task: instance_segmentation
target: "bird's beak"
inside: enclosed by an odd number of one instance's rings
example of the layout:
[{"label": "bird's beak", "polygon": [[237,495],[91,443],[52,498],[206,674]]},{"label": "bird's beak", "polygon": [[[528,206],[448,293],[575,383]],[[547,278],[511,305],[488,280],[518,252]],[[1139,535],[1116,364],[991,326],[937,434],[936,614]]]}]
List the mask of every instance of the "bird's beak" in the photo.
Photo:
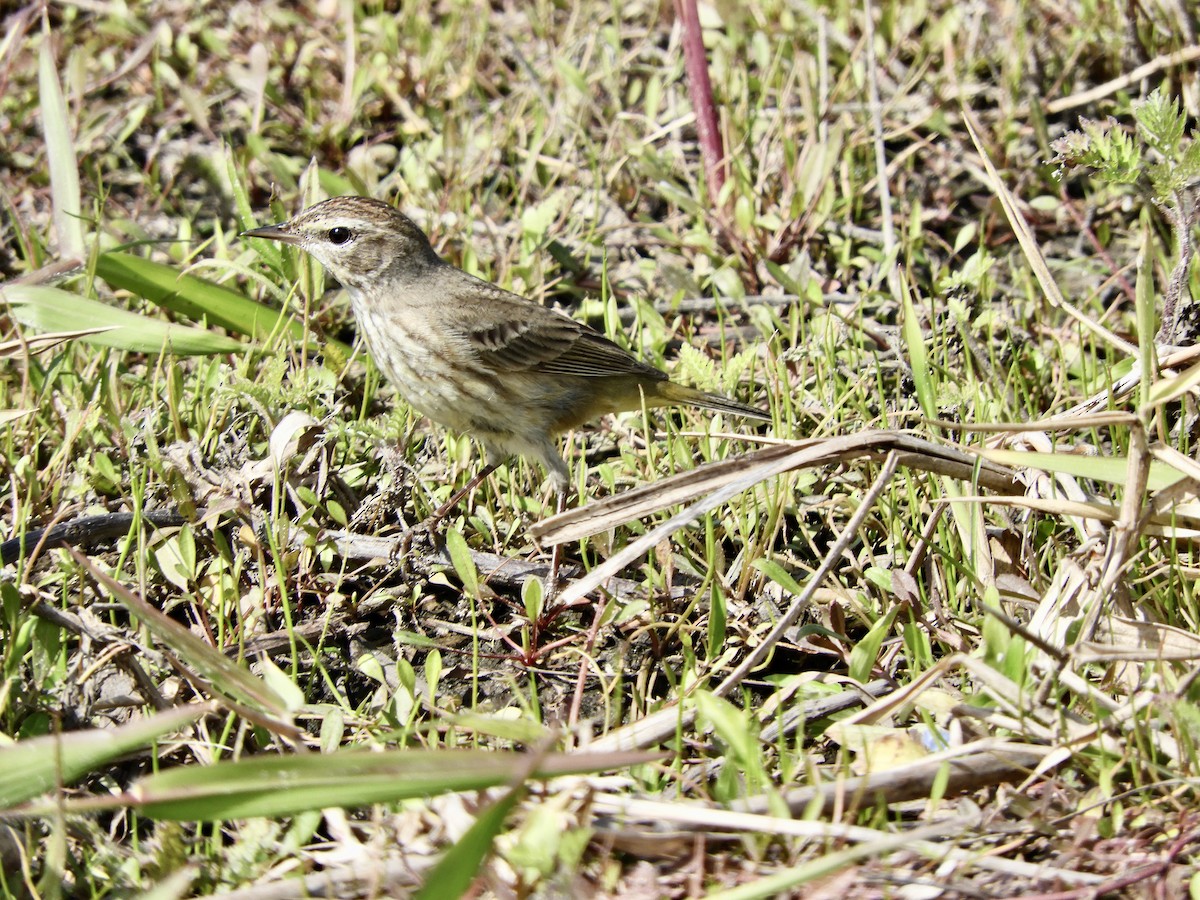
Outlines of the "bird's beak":
[{"label": "bird's beak", "polygon": [[290,244],[297,244],[301,243],[301,236],[288,230],[288,223],[281,223],[248,230],[240,233],[239,237],[245,238],[247,237],[268,239]]}]

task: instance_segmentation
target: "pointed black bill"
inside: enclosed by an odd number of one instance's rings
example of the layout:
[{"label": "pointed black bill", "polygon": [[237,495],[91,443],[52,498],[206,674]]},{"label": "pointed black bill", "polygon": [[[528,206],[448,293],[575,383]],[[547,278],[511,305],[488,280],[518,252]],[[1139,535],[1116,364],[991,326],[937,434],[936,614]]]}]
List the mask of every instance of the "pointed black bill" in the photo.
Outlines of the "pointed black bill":
[{"label": "pointed black bill", "polygon": [[287,229],[287,222],[248,230],[240,233],[239,237],[261,238],[279,241],[283,243],[298,244],[301,240],[300,236]]}]

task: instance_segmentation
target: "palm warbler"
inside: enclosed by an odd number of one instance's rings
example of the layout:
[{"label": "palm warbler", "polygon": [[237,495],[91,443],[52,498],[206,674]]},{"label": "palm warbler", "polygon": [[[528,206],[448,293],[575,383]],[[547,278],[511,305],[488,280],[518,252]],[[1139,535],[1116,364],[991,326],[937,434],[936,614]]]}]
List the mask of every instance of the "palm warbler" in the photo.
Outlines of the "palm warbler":
[{"label": "palm warbler", "polygon": [[767,421],[771,418],[763,411],[724,397],[673,383],[663,372],[635,358],[598,332],[562,314],[472,276],[439,257],[420,228],[387,203],[360,197],[340,197],[316,204],[284,223],[248,230],[242,236],[282,241],[308,251],[347,289],[355,317],[375,363],[410,404],[433,421],[478,439],[488,453],[488,471],[513,454],[540,462],[561,497],[568,485],[568,469],[555,444],[555,436],[604,414],[639,408],[687,404]]}]

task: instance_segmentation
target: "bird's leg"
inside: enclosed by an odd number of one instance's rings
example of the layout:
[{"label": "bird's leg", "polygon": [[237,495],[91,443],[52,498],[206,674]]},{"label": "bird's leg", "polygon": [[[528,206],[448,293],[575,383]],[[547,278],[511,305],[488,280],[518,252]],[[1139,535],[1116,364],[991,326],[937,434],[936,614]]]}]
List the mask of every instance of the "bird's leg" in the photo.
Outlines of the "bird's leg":
[{"label": "bird's leg", "polygon": [[380,452],[381,468],[392,476],[390,482],[362,500],[349,522],[348,529],[356,533],[370,533],[391,520],[407,503],[412,492],[412,482],[417,477],[414,469],[405,459],[404,455],[394,445],[386,445]]},{"label": "bird's leg", "polygon": [[393,560],[406,556],[411,549],[415,535],[420,532],[430,532],[443,519],[468,495],[498,468],[499,462],[488,462],[464,487],[457,491],[424,520],[402,534],[392,556]]},{"label": "bird's leg", "polygon": [[482,470],[476,475],[462,488],[455,493],[426,519],[423,525],[433,525],[441,520],[498,468],[499,462],[488,462]]},{"label": "bird's leg", "polygon": [[[559,570],[561,565],[563,553],[563,543],[558,543],[553,546],[549,569],[547,577],[544,604],[548,606],[552,603],[558,592]],[[560,488],[557,492],[556,514],[562,514],[566,508],[567,492],[565,488]]]},{"label": "bird's leg", "polygon": [[[531,644],[532,654],[526,662],[532,663],[541,654],[541,630],[549,624],[557,615],[557,609],[552,605],[559,590],[559,573],[563,552],[563,544],[554,544],[546,579],[543,583],[544,589],[542,600],[537,615],[531,618]],[[566,485],[556,485],[557,513],[565,512],[567,493]]]}]

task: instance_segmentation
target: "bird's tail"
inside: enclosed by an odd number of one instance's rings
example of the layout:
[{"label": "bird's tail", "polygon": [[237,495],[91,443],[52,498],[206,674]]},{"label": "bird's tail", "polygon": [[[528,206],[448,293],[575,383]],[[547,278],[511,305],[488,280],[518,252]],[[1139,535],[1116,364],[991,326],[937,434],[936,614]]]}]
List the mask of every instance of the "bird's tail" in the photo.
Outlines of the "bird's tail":
[{"label": "bird's tail", "polygon": [[750,406],[717,394],[702,391],[667,381],[655,385],[659,398],[669,404],[682,404],[691,405],[764,421],[772,421],[772,417],[764,410]]}]

